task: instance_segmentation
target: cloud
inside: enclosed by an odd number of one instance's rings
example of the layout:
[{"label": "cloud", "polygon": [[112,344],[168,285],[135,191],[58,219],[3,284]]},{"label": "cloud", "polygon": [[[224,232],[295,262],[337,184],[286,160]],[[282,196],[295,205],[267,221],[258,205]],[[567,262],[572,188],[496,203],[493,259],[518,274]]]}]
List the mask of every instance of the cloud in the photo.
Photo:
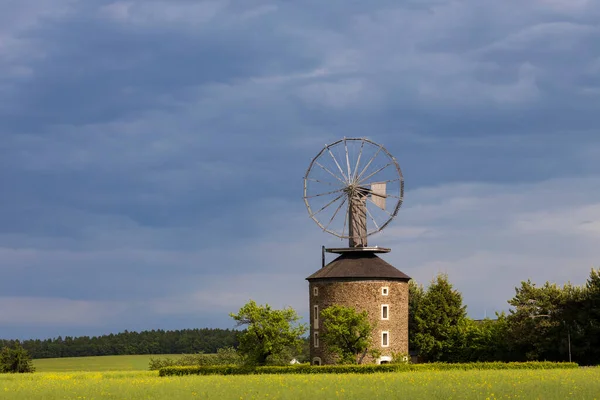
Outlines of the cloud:
[{"label": "cloud", "polygon": [[303,312],[307,304],[305,290],[299,290],[302,282],[306,278],[297,272],[291,271],[287,273],[274,271],[273,273],[252,273],[208,275],[197,276],[198,288],[178,296],[172,296],[152,301],[151,306],[159,315],[188,314],[217,311],[225,315],[237,311],[240,307],[251,299],[260,304],[269,304],[275,308],[292,307]]},{"label": "cloud", "polygon": [[[388,260],[423,283],[439,271],[447,271],[474,313],[502,308],[521,279],[583,282],[594,259],[598,212],[599,147],[597,137],[598,89],[598,3],[588,1],[483,2],[479,1],[332,2],[208,1],[32,1],[10,2],[0,17],[0,266],[3,276],[0,285],[5,304],[18,302],[29,321],[5,313],[0,334],[29,335],[188,326],[198,323],[228,326],[228,316],[245,299],[292,305],[305,313],[306,277],[320,265],[320,245],[331,241],[307,218],[301,198],[302,178],[309,161],[324,145],[342,137],[368,137],[385,145],[399,160],[406,178],[407,198],[399,217],[378,240],[395,248]],[[46,303],[66,313],[53,328],[35,310]],[[104,326],[76,319],[84,310],[96,310],[107,318]]]},{"label": "cloud", "polygon": [[155,27],[160,26],[167,26],[181,28],[183,24],[191,26],[199,26],[209,23],[215,19],[218,15],[224,11],[227,5],[226,1],[216,0],[218,1],[203,1],[199,2],[179,1],[118,1],[101,7],[100,12],[105,15],[120,22],[134,25]]},{"label": "cloud", "polygon": [[[600,218],[600,203],[591,202],[587,196],[571,196],[570,193],[583,193],[583,188],[598,188],[598,178],[591,179],[556,180],[521,186],[480,184],[448,185],[407,192],[407,202],[394,223],[381,234],[370,238],[370,243],[392,247],[393,251],[384,258],[419,282],[425,284],[439,272],[448,273],[451,281],[463,294],[471,316],[478,317],[508,308],[506,301],[514,295],[514,288],[523,280],[583,283],[596,261],[597,223]],[[229,314],[250,299],[280,307],[291,306],[306,314],[306,277],[320,267],[320,244],[339,246],[329,235],[318,234],[317,227],[302,213],[273,215],[272,220],[283,220],[281,231],[270,232],[233,249],[228,243],[205,252],[179,251],[125,250],[105,253],[93,252],[61,255],[51,251],[39,255],[32,251],[4,251],[0,256],[23,270],[29,268],[21,279],[35,274],[45,286],[30,285],[31,292],[21,292],[26,300],[20,304],[25,315],[30,315],[46,298],[33,299],[36,293],[50,297],[62,295],[92,299],[81,302],[99,307],[107,293],[111,293],[112,309],[126,315],[129,310],[143,308],[146,314],[160,318],[181,315],[191,319],[206,313]],[[92,279],[95,285],[76,288],[77,283]],[[58,302],[56,308],[62,307],[68,313],[72,306]],[[285,225],[296,226],[294,234],[287,234]],[[5,322],[20,323],[15,313],[15,321],[5,316]],[[3,293],[15,295],[10,288],[3,288]],[[44,268],[50,271],[45,278]],[[91,270],[103,271],[96,275]]]},{"label": "cloud", "polygon": [[48,298],[40,297],[10,297],[2,296],[0,300],[0,324],[15,325],[31,327],[62,326],[70,326],[101,327],[124,311],[123,304],[108,301],[96,302],[66,299],[52,297]]},{"label": "cloud", "polygon": [[598,265],[595,244],[599,236],[598,224],[600,220],[599,179],[595,178],[559,179],[524,185],[486,185],[480,184],[446,185],[436,188],[419,189],[407,194],[407,206],[401,212],[397,222],[383,234],[381,243],[394,249],[388,257],[393,264],[421,283],[427,284],[437,272],[448,273],[450,280],[463,294],[472,316],[481,316],[485,312],[508,309],[506,301],[514,295],[514,289],[521,281],[529,279],[541,283],[548,281],[563,284],[569,281],[580,285],[588,278],[590,268]]}]

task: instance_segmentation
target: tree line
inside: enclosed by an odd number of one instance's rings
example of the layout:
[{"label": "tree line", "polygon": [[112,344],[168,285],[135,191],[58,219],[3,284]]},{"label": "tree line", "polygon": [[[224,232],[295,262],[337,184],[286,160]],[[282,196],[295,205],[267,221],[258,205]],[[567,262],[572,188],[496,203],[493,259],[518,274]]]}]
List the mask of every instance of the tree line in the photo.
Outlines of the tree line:
[{"label": "tree line", "polygon": [[[600,365],[600,270],[592,269],[585,285],[577,286],[568,283],[562,286],[547,282],[540,287],[528,280],[515,288],[515,296],[507,302],[511,307],[508,313],[497,313],[495,319],[474,320],[468,317],[461,293],[452,287],[446,274],[440,274],[425,288],[412,280],[409,284],[409,349],[424,362],[547,361],[574,361],[582,365]],[[307,329],[307,325],[298,323],[298,316],[293,309],[271,310],[269,306],[259,306],[251,301],[236,314],[230,314],[241,325],[246,325],[247,329],[241,338],[239,350],[242,360],[260,365],[275,363],[283,355],[298,354],[301,336]],[[332,306],[320,312],[324,330],[320,337],[336,355],[339,363],[359,363],[369,351],[375,359],[377,348],[370,348],[373,326],[369,323],[367,314],[348,307]],[[396,362],[401,360],[404,355],[398,355]]]},{"label": "tree line", "polygon": [[466,316],[466,308],[462,303],[462,295],[452,287],[446,275],[438,275],[426,288],[411,281],[409,288],[409,333],[410,349],[418,354],[423,361],[467,362],[474,361],[532,361],[536,360],[559,361],[573,361],[583,365],[600,365],[600,270],[592,269],[585,285],[578,286],[568,283],[562,286],[547,282],[539,287],[530,280],[522,282],[520,286],[515,288],[515,296],[507,302],[512,306],[508,313],[496,313],[496,319],[474,320]]},{"label": "tree line", "polygon": [[[434,278],[426,288],[413,281],[409,282],[409,349],[425,362],[522,361],[573,361],[583,365],[600,365],[600,270],[592,269],[587,282],[579,287],[569,283],[562,286],[547,283],[539,287],[528,279],[515,288],[515,296],[507,302],[511,307],[508,313],[497,313],[495,319],[474,320],[468,317],[461,293],[453,288],[446,275],[441,274]],[[259,306],[251,301],[236,314],[230,314],[239,326],[246,326],[245,330],[216,329],[156,330],[139,332],[128,332],[92,337],[70,337],[41,340],[25,340],[20,344],[31,357],[38,358],[142,354],[178,354],[217,353],[218,349],[237,348],[243,356],[259,364],[278,362],[292,355],[306,354],[308,341],[303,337],[308,327],[298,322],[299,318],[293,309],[274,310],[267,306]],[[324,337],[339,354],[340,360],[358,362],[368,348],[370,328],[366,322],[367,318],[354,310],[334,309],[322,316],[332,337]],[[19,344],[12,340],[0,340],[0,348],[18,348]],[[352,337],[353,346],[336,347],[334,343],[349,342]]]},{"label": "tree line", "polygon": [[[113,355],[154,354],[177,354],[216,353],[219,348],[238,347],[238,331],[229,329],[214,329],[204,328],[202,329],[167,330],[154,330],[138,332],[125,331],[120,333],[99,336],[59,337],[42,340],[38,339],[26,340],[19,342],[32,358],[50,358]],[[0,340],[0,348],[12,348],[16,345],[16,340]]]}]

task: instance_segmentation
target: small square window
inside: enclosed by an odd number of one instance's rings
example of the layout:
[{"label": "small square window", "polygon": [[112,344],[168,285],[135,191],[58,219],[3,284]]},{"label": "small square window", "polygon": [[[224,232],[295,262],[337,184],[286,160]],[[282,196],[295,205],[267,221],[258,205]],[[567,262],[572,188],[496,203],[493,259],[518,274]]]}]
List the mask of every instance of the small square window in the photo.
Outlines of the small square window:
[{"label": "small square window", "polygon": [[387,296],[389,293],[389,288],[387,287],[382,287],[381,289],[381,293],[383,296]]},{"label": "small square window", "polygon": [[389,333],[388,331],[384,331],[383,333],[382,331],[381,339],[382,347],[389,347]]},{"label": "small square window", "polygon": [[314,347],[317,348],[319,347],[319,336],[318,332],[314,332]]},{"label": "small square window", "polygon": [[385,304],[381,306],[381,319],[384,320],[389,320],[389,305]]},{"label": "small square window", "polygon": [[314,287],[313,290],[313,294],[314,296],[318,296],[318,287]]}]

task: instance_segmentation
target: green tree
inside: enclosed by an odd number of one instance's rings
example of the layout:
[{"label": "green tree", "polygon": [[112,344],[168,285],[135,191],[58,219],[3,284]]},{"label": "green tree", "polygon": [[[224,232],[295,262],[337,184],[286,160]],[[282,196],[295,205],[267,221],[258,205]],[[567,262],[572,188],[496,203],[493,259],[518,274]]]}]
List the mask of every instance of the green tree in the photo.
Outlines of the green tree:
[{"label": "green tree", "polygon": [[417,350],[417,344],[415,340],[415,335],[418,331],[416,319],[417,311],[418,310],[424,295],[424,290],[423,286],[419,284],[416,281],[412,280],[409,283],[409,350]]},{"label": "green tree", "polygon": [[23,373],[34,372],[35,369],[28,353],[21,345],[19,341],[15,341],[12,347],[5,346],[0,352],[0,373]]},{"label": "green tree", "polygon": [[359,313],[354,308],[335,305],[323,309],[320,316],[322,321],[323,327],[320,338],[326,345],[329,351],[338,356],[338,363],[347,364],[360,364],[367,353],[372,340],[372,333],[375,327],[370,324],[366,310]]},{"label": "green tree", "polygon": [[515,288],[515,296],[507,302],[513,307],[508,316],[508,337],[511,353],[510,358],[519,361],[541,360],[562,361],[568,360],[568,341],[572,328],[576,326],[577,312],[580,306],[580,300],[584,295],[582,287],[574,286],[569,283],[562,287],[548,282],[539,287],[529,280],[521,282],[521,287]]},{"label": "green tree", "polygon": [[413,333],[416,350],[428,361],[447,361],[456,345],[456,338],[460,335],[460,331],[466,317],[466,306],[463,306],[461,293],[454,289],[450,283],[446,274],[439,274],[430,284],[416,307],[414,318],[415,332]]},{"label": "green tree", "polygon": [[[191,354],[199,352],[214,353],[220,348],[227,347],[238,347],[237,339],[238,331],[229,329],[198,328],[171,331],[159,330],[136,332],[124,332],[94,337],[85,336],[48,339],[25,340],[20,343],[33,359],[46,358],[130,354]],[[7,346],[12,347],[15,340],[0,339],[0,348]]]},{"label": "green tree", "polygon": [[449,332],[449,339],[446,345],[446,350],[442,358],[445,361],[454,362],[503,361],[507,360],[506,336],[507,326],[507,320],[505,314],[497,314],[497,319],[493,320],[488,318],[481,320],[476,320],[466,317],[459,321],[459,323],[451,328]]},{"label": "green tree", "polygon": [[587,364],[600,364],[600,269],[592,269],[585,286],[585,293],[581,302],[583,306],[582,309],[586,315],[580,316],[578,325],[584,328],[586,340],[586,356],[585,360]]},{"label": "green tree", "polygon": [[257,305],[252,299],[238,311],[237,315],[232,313],[229,315],[237,322],[237,326],[247,326],[246,330],[240,335],[238,350],[248,364],[264,365],[268,362],[275,363],[283,362],[281,358],[295,352],[301,352],[302,342],[302,336],[307,332],[307,325],[298,323],[300,318],[292,308],[286,308],[282,310],[274,310],[268,305]]},{"label": "green tree", "polygon": [[571,292],[563,306],[562,319],[566,323],[571,344],[572,350],[572,359],[580,364],[591,365],[595,365],[600,364],[600,270],[592,269],[589,277],[585,285]]}]

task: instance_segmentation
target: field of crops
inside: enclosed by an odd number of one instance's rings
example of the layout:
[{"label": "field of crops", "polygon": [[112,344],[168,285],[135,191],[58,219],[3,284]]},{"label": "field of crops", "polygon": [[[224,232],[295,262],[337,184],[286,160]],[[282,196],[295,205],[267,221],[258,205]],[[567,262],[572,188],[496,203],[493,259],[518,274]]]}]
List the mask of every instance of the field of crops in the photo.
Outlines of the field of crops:
[{"label": "field of crops", "polygon": [[580,368],[568,370],[437,371],[392,373],[381,373],[365,375],[336,374],[318,375],[271,375],[158,377],[156,372],[107,372],[41,373],[16,375],[8,374],[0,375],[0,396],[3,400],[22,399],[158,399],[270,399],[366,399],[421,398],[438,399],[600,399],[600,368]]},{"label": "field of crops", "polygon": [[32,361],[37,372],[45,372],[94,371],[144,371],[148,370],[149,362],[150,358],[163,358],[167,357],[174,358],[180,357],[182,355],[121,355],[117,356],[74,357],[64,358],[37,359]]}]

